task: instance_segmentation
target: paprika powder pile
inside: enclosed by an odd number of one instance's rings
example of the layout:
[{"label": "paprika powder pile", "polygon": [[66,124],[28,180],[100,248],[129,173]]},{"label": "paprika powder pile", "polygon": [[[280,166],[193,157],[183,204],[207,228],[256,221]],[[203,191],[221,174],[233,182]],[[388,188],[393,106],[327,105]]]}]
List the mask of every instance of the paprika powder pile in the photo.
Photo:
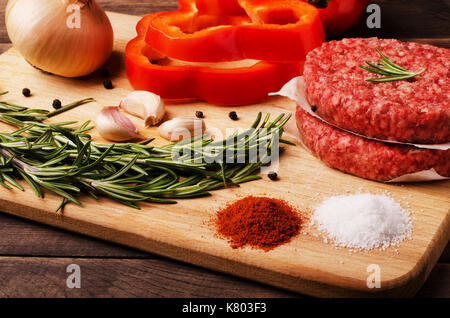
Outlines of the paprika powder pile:
[{"label": "paprika powder pile", "polygon": [[267,251],[287,242],[300,233],[302,223],[302,219],[300,213],[283,200],[264,197],[248,196],[233,203],[218,211],[215,220],[215,224],[218,234],[228,240],[232,248],[238,248],[248,246],[261,249]]}]

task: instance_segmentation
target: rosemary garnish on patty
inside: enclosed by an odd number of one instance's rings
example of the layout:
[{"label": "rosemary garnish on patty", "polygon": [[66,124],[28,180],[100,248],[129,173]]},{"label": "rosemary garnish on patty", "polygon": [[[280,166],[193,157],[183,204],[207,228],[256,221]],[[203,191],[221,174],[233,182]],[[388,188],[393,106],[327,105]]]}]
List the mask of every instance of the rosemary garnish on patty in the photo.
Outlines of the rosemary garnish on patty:
[{"label": "rosemary garnish on patty", "polygon": [[[0,184],[8,189],[15,188],[24,191],[23,186],[17,181],[22,178],[29,184],[39,198],[44,196],[42,188],[63,197],[57,211],[69,202],[81,205],[78,194],[85,193],[96,199],[101,196],[107,197],[134,208],[139,208],[137,202],[142,201],[160,203],[176,203],[176,199],[196,197],[210,195],[209,191],[259,179],[255,172],[269,160],[273,148],[278,146],[278,142],[289,143],[281,139],[283,128],[290,117],[282,114],[269,123],[269,114],[263,120],[261,112],[250,129],[242,133],[237,133],[220,142],[201,136],[160,147],[149,146],[150,140],[136,144],[130,143],[113,144],[93,142],[87,132],[93,128],[88,121],[77,128],[70,127],[76,122],[46,123],[47,118],[92,100],[84,99],[61,108],[53,112],[25,107],[0,101],[0,120],[18,128],[15,132],[7,133],[0,133]],[[250,153],[257,153],[256,157],[251,157]],[[267,152],[258,151],[263,147]],[[215,160],[223,157],[223,161]]]},{"label": "rosemary garnish on patty", "polygon": [[384,77],[372,78],[366,79],[366,81],[373,82],[389,82],[409,79],[421,74],[425,72],[427,68],[425,68],[418,72],[412,72],[404,68],[393,62],[377,48],[375,48],[381,57],[377,65],[367,61],[365,63],[369,66],[359,65],[360,68],[367,70],[373,73],[384,75]]}]

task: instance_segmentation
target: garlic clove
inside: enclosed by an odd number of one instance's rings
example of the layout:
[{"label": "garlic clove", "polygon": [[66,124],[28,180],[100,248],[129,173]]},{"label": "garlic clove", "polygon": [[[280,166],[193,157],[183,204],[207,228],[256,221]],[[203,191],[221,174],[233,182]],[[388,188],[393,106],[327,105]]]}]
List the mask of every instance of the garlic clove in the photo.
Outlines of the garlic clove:
[{"label": "garlic clove", "polygon": [[164,122],[158,129],[160,136],[172,142],[177,142],[184,139],[187,139],[203,134],[205,130],[205,124],[203,120],[195,117],[187,116],[185,117],[178,117],[168,121]]},{"label": "garlic clove", "polygon": [[102,137],[108,140],[113,141],[127,141],[132,139],[141,138],[141,136],[137,128],[131,121],[131,120],[120,112],[118,107],[108,106],[110,107],[104,107],[101,111],[97,116],[96,121],[96,128]]},{"label": "garlic clove", "polygon": [[134,91],[125,97],[120,103],[119,107],[126,112],[134,116],[141,118],[145,120],[145,126],[147,127],[156,125],[161,122],[165,114],[165,109],[164,104],[159,96],[150,92],[146,91]]}]

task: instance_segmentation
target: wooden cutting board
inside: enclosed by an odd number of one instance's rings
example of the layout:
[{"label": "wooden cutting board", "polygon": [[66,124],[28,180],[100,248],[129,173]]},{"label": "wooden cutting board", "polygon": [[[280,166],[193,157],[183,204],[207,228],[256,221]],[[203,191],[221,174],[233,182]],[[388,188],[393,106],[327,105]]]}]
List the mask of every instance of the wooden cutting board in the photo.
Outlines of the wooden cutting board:
[{"label": "wooden cutting board", "polygon": [[[106,199],[96,201],[89,197],[82,197],[83,206],[67,205],[62,216],[53,212],[61,200],[49,192],[44,199],[37,199],[29,188],[24,192],[0,188],[0,211],[172,258],[204,267],[306,294],[317,296],[413,296],[423,283],[449,240],[450,226],[450,181],[397,185],[372,182],[338,172],[325,166],[301,147],[288,147],[281,157],[279,169],[280,181],[274,182],[265,177],[261,180],[243,185],[239,188],[215,191],[212,197],[181,201],[176,205],[141,204],[142,210],[131,209]],[[264,195],[284,199],[300,209],[307,209],[329,196],[359,192],[388,193],[412,213],[414,224],[412,239],[404,241],[400,246],[381,251],[351,253],[346,249],[336,249],[312,229],[305,228],[306,234],[297,236],[292,242],[267,252],[247,248],[233,250],[225,240],[218,238],[209,223],[218,208],[245,195]],[[102,85],[102,78],[97,74],[82,79],[65,79],[43,73],[28,65],[16,50],[12,49],[0,56],[0,91],[11,91],[1,99],[32,107],[51,109],[51,101],[57,97],[65,103],[87,97],[94,97],[97,102],[85,105],[52,120],[59,121],[93,119],[102,106],[115,105],[132,89],[126,78],[123,59],[124,46],[135,34],[134,27],[139,17],[109,13],[115,32],[115,50],[108,64],[115,89],[106,91]],[[193,115],[197,109],[204,112],[207,126],[221,128],[248,127],[259,111],[276,114],[296,109],[293,101],[279,97],[272,97],[264,103],[236,108],[220,107],[198,102],[168,106],[168,116]],[[369,289],[366,282],[370,274],[367,270],[370,264],[380,265],[381,288]],[[158,136],[155,129],[144,129],[141,120],[133,119],[139,128],[148,134]],[[232,109],[238,112],[240,120],[234,123],[226,116]],[[33,97],[25,98],[21,95],[22,87],[30,87]],[[0,131],[7,131],[9,127],[0,123]],[[155,144],[166,144],[163,140],[157,139]],[[95,140],[101,140],[93,130]]]}]

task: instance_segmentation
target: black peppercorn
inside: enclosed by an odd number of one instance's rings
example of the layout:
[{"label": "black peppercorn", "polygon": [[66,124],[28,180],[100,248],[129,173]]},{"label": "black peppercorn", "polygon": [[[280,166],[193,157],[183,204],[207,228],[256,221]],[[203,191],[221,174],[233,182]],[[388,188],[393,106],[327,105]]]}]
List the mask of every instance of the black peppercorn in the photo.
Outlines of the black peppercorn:
[{"label": "black peppercorn", "polygon": [[273,181],[277,180],[278,178],[278,176],[276,172],[272,171],[271,170],[268,174],[269,179]]},{"label": "black peppercorn", "polygon": [[113,87],[113,85],[110,79],[107,79],[103,81],[103,84],[106,89],[112,89]]},{"label": "black peppercorn", "polygon": [[31,96],[31,92],[30,89],[26,88],[23,88],[22,93],[25,97],[29,97]]},{"label": "black peppercorn", "polygon": [[61,101],[59,99],[55,99],[55,101],[54,99],[52,105],[54,109],[60,109],[62,105]]},{"label": "black peppercorn", "polygon": [[317,107],[315,106],[311,106],[311,110],[312,112],[316,112],[317,111]]},{"label": "black peppercorn", "polygon": [[150,63],[154,65],[158,63],[157,62],[156,60],[151,60]]},{"label": "black peppercorn", "polygon": [[233,120],[237,120],[238,118],[238,116],[236,112],[234,111],[233,111],[229,113],[229,118]]},{"label": "black peppercorn", "polygon": [[197,118],[204,118],[204,115],[202,111],[196,111],[195,115],[196,115]]},{"label": "black peppercorn", "polygon": [[108,69],[102,69],[101,72],[101,77],[106,78],[110,76],[110,73]]}]

